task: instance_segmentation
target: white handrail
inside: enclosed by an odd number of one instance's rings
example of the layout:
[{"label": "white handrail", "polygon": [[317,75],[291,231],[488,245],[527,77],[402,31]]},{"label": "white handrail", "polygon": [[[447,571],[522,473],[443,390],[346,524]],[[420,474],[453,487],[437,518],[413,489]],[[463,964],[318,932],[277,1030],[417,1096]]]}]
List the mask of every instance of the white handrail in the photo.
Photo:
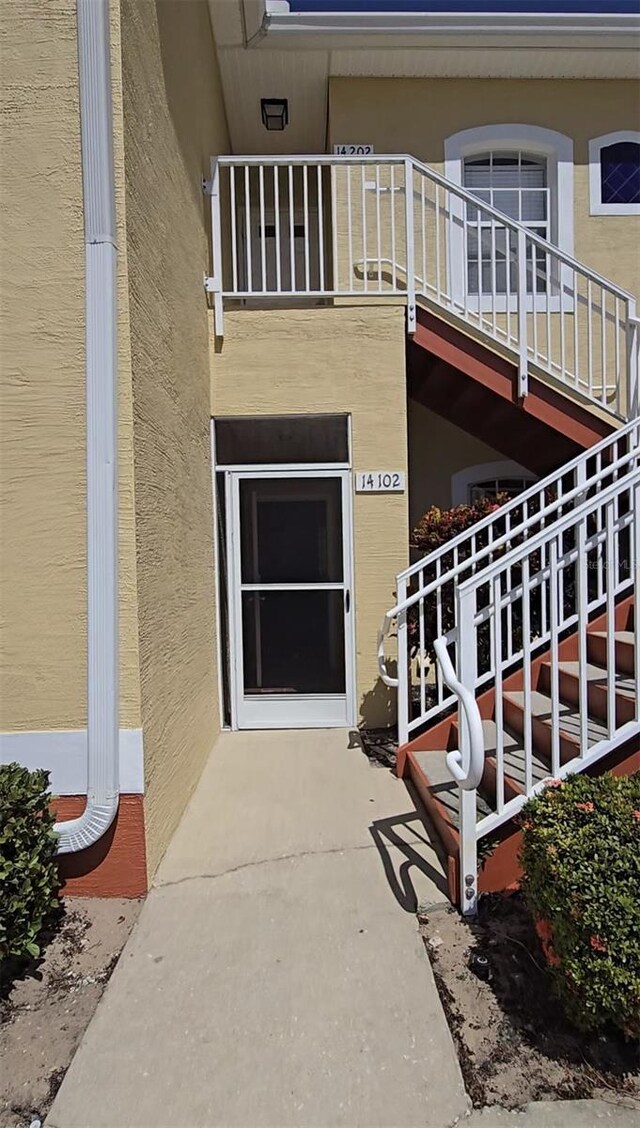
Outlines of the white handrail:
[{"label": "white handrail", "polygon": [[[586,478],[572,488],[527,517],[481,548],[474,550],[473,556],[449,568],[444,572],[386,612],[385,620],[393,621],[401,611],[406,611],[443,584],[458,577],[464,571],[472,567],[483,575],[490,565],[482,563],[520,535],[524,535],[535,525],[545,522],[566,506],[580,497],[594,482]],[[524,504],[530,498],[543,494],[566,475],[570,469],[582,467],[596,450],[601,452],[635,430],[640,434],[640,420],[635,420],[615,433],[596,448],[590,448],[570,464],[515,498],[512,502],[498,508],[492,513],[397,576],[397,580],[406,579],[426,570],[445,555],[451,555],[453,550],[490,526],[501,521],[515,509],[524,509]],[[639,460],[639,443],[634,447],[605,466],[598,478],[609,477]]]},{"label": "white handrail", "polygon": [[[221,167],[307,167],[311,166],[340,167],[353,167],[373,165],[405,165],[408,161],[413,169],[421,173],[431,181],[470,205],[488,215],[516,234],[524,226],[491,205],[482,201],[470,191],[448,179],[434,169],[408,154],[387,154],[355,156],[319,155],[257,156],[219,156],[216,163]],[[566,265],[581,272],[599,286],[604,286],[621,298],[634,299],[632,294],[571,256],[556,245],[539,236],[528,228],[524,227],[528,237],[543,250],[559,259]],[[461,222],[460,217],[453,217]]]},{"label": "white handrail", "polygon": [[[545,494],[547,490],[555,488],[560,481],[568,475],[584,467],[611,447],[616,445],[627,436],[637,431],[635,449],[640,445],[640,419],[635,418],[581,453],[558,469],[551,472],[544,478],[538,480],[514,498],[475,523],[471,528],[463,531],[450,540],[398,574],[397,579],[408,579],[445,554],[449,554],[471,538],[499,521],[503,520],[516,509],[521,510],[534,498]],[[517,532],[517,527],[509,530],[511,536]],[[562,501],[568,500],[568,496],[563,495]],[[585,487],[581,484],[580,489]]]},{"label": "white handrail", "polygon": [[[623,483],[640,464],[640,419],[635,419],[508,503],[398,575],[396,579],[397,603],[385,614],[378,636],[378,668],[384,684],[398,690],[399,739],[402,745],[428,721],[432,722],[455,702],[446,691],[446,682],[437,663],[435,681],[428,683],[424,659],[434,639],[442,635],[453,638],[459,623],[457,595],[465,591],[465,583],[471,575],[477,577],[478,584],[485,582],[515,548],[516,555],[509,555],[509,588],[517,587],[514,570],[520,558],[516,553],[527,551],[534,537],[571,519],[582,501],[595,493],[600,497],[610,484]],[[408,665],[410,648],[421,655],[415,694],[408,681],[390,676],[385,659],[385,641],[394,623],[402,618],[403,632],[398,631],[398,676]],[[507,637],[513,633],[513,606],[505,608]],[[548,616],[547,595],[543,590],[541,615]]]},{"label": "white handrail", "polygon": [[214,301],[216,334],[223,335],[223,303],[230,299],[252,301],[331,300],[345,295],[365,300],[383,294],[406,302],[408,332],[416,330],[416,300],[446,312],[448,317],[507,350],[517,367],[519,396],[528,395],[530,369],[559,382],[571,394],[622,420],[638,412],[638,339],[635,301],[632,295],[545,238],[406,153],[352,157],[325,155],[223,157],[214,162],[207,189],[211,195],[213,275],[204,282]]},{"label": "white handrail", "polygon": [[448,653],[446,638],[442,636],[434,641],[435,652],[441,667],[445,683],[460,702],[468,728],[469,738],[468,758],[459,750],[454,750],[447,753],[446,762],[451,774],[463,790],[474,790],[480,783],[484,770],[484,740],[481,717],[474,693],[465,686],[458,678]]},{"label": "white handrail", "polygon": [[393,617],[390,617],[388,613],[384,618],[382,627],[379,629],[377,639],[377,659],[378,667],[381,679],[386,686],[390,688],[398,688],[399,684],[399,679],[394,677],[388,673],[385,657],[384,650],[385,639],[388,634]]},{"label": "white handrail", "polygon": [[[640,451],[636,450],[627,457],[627,461],[633,460],[637,465],[628,474],[604,487],[593,497],[589,498],[577,505],[568,513],[559,515],[551,525],[543,528],[494,562],[492,562],[460,584],[458,589],[461,595],[477,588],[488,582],[492,575],[512,568],[521,562],[523,558],[537,551],[552,539],[556,538],[579,522],[585,514],[601,508],[640,481]],[[589,489],[589,483],[580,487],[579,493]]]},{"label": "white handrail", "polygon": [[[540,777],[540,756],[548,763],[549,775],[557,778],[589,767],[640,734],[640,625],[636,611],[640,578],[640,452],[636,451],[636,465],[600,489],[587,489],[582,502],[457,586],[458,626],[434,644],[443,678],[458,698],[470,733],[467,750],[447,755],[446,764],[460,786],[460,902],[463,912],[474,912],[477,895],[477,842],[518,814],[525,802],[545,784]],[[493,687],[492,713],[495,735],[491,748],[493,785],[487,795],[490,809],[478,819],[476,790],[482,778],[485,757],[474,744],[480,730],[478,695],[490,683]],[[617,635],[619,601],[625,597],[636,609],[632,639],[635,657],[629,674],[628,656],[619,656],[618,645],[628,647],[628,634]],[[445,643],[454,640],[466,672],[454,682]],[[522,671],[518,688],[506,692],[505,677],[517,667]],[[516,608],[519,632],[505,633],[505,615]],[[545,624],[540,619],[543,592],[549,609]],[[572,635],[570,663],[561,641]],[[518,784],[507,794],[507,780],[513,784],[513,756]],[[490,641],[489,651],[482,652],[481,630]],[[507,738],[518,737],[507,761]],[[547,653],[539,667],[536,658],[544,647]],[[563,687],[561,678],[573,679],[572,687]],[[469,773],[465,776],[465,751],[469,758]],[[594,633],[593,616],[601,617]],[[619,677],[625,676],[620,694]],[[540,628],[533,630],[534,616]]]}]

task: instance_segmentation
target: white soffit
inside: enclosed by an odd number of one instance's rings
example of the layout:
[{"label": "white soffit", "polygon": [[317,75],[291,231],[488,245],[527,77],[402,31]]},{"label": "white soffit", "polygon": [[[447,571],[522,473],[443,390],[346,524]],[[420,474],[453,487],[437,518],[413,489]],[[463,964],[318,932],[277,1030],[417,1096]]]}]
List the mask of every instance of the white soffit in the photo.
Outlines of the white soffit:
[{"label": "white soffit", "polygon": [[[325,14],[296,17],[281,0],[209,0],[233,152],[276,154],[325,151],[327,136],[327,101],[329,77],[482,77],[535,78],[637,78],[640,70],[637,23],[627,17],[600,17],[578,30],[558,17],[555,34],[539,25],[533,31],[520,25],[517,32],[500,17],[491,32],[457,28],[442,23],[401,35],[390,34],[390,26],[397,27],[401,16],[377,18],[377,30],[369,35],[363,27],[326,31]],[[282,133],[265,131],[260,119],[261,97],[288,98],[290,123]]]},{"label": "white soffit", "polygon": [[334,50],[330,53],[330,72],[333,77],[365,77],[369,76],[400,77],[430,77],[595,78],[637,78],[640,73],[640,57],[636,49],[621,50],[549,48],[545,50],[522,47],[506,49],[505,47],[479,49],[475,47],[450,47],[373,50],[344,49]]},{"label": "white soffit", "polygon": [[[218,55],[233,153],[253,153],[278,154],[324,151],[326,142],[328,81],[328,60],[326,52],[307,51],[303,52],[255,51],[244,49],[219,49]],[[262,97],[287,98],[289,103],[289,124],[283,132],[267,132],[261,122],[260,101]]]}]

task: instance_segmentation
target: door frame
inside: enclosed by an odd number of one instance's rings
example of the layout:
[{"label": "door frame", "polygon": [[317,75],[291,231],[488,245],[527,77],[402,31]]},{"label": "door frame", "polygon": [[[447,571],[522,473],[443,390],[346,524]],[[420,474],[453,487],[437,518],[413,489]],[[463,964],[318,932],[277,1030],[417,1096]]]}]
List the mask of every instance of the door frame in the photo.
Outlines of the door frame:
[{"label": "door frame", "polygon": [[[224,476],[228,562],[226,595],[228,612],[230,665],[229,676],[229,691],[232,731],[250,727],[257,729],[346,727],[356,725],[356,659],[352,484],[352,472],[343,464],[306,464],[248,465],[217,468]],[[349,593],[350,608],[343,611],[345,655],[345,695],[319,694],[282,695],[279,701],[281,707],[277,709],[278,695],[270,695],[271,717],[253,726],[241,725],[241,698],[244,699],[243,682],[242,592],[240,583],[239,502],[239,483],[243,480],[285,480],[289,478],[337,478],[341,481],[342,527],[343,590]],[[329,716],[305,717],[305,712],[311,712],[313,703],[332,702],[344,701],[344,714],[332,720]],[[303,585],[312,590],[340,586],[319,584]],[[219,637],[218,652],[221,660],[221,641]],[[255,697],[266,703],[265,698]],[[295,714],[287,718],[287,712]]]}]

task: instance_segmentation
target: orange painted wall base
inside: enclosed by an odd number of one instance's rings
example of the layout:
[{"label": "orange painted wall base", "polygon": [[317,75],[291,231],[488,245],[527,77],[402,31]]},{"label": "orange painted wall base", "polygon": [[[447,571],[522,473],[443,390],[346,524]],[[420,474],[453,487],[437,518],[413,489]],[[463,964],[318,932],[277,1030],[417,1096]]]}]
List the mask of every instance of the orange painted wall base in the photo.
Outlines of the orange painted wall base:
[{"label": "orange painted wall base", "polygon": [[[143,896],[148,890],[146,859],[143,795],[125,794],[120,797],[119,809],[113,824],[102,838],[92,846],[76,854],[62,855],[60,860],[61,893],[74,896],[117,897],[133,898]],[[57,819],[61,821],[81,815],[86,803],[86,795],[57,797],[53,803]]]}]

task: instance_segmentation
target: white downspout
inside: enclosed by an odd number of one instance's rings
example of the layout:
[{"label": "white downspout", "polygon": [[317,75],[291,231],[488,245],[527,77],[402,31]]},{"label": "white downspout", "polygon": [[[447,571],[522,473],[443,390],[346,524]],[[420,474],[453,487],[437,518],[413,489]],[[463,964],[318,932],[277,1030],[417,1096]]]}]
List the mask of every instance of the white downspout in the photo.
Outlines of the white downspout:
[{"label": "white downspout", "polygon": [[119,715],[118,704],[117,510],[117,359],[116,238],[109,29],[109,0],[77,0],[79,86],[85,239],[86,380],[87,560],[87,696],[88,772],[86,809],[79,817],[56,824],[59,854],[76,852],[90,846],[105,833],[117,813],[119,797],[118,742]]}]

